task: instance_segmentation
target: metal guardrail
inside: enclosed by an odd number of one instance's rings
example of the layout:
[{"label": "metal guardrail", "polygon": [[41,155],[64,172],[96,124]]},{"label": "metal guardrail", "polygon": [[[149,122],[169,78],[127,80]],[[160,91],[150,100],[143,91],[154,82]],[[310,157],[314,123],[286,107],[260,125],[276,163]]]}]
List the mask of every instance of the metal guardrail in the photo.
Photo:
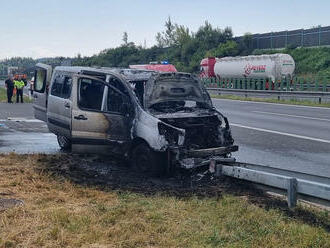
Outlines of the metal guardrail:
[{"label": "metal guardrail", "polygon": [[290,98],[293,99],[313,99],[320,104],[324,102],[330,102],[330,92],[325,92],[303,91],[286,91],[264,90],[254,90],[236,89],[214,88],[208,88],[206,89],[210,92],[217,92],[218,95],[226,94],[241,95],[246,97],[253,96],[267,96],[271,97],[272,96],[278,100]]},{"label": "metal guardrail", "polygon": [[232,89],[255,90],[282,91],[305,91],[326,92],[330,92],[330,78],[326,77],[304,78],[300,78],[296,77],[291,80],[287,79],[280,80],[273,82],[267,78],[262,79],[248,78],[203,78],[201,79],[204,84],[206,88],[219,88]]},{"label": "metal guardrail", "polygon": [[330,178],[321,177],[302,173],[274,168],[255,165],[249,164],[233,163],[232,165],[228,164],[221,164],[216,166],[216,175],[218,176],[223,175],[255,183],[272,187],[286,192],[288,205],[291,208],[295,207],[297,203],[297,199],[304,199],[312,202],[319,203],[330,206]]}]

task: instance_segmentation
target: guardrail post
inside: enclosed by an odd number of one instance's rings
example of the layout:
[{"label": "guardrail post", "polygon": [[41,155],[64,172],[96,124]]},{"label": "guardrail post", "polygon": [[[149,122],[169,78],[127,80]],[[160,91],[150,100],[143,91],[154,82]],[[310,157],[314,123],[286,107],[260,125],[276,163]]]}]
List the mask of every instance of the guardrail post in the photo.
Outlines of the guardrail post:
[{"label": "guardrail post", "polygon": [[310,83],[310,78],[307,78],[307,90],[310,91],[311,84]]},{"label": "guardrail post", "polygon": [[297,179],[295,178],[289,178],[288,181],[287,196],[288,206],[289,208],[293,208],[296,207],[297,201]]},{"label": "guardrail post", "polygon": [[218,177],[222,176],[222,165],[221,164],[217,164],[215,170],[215,176]]}]

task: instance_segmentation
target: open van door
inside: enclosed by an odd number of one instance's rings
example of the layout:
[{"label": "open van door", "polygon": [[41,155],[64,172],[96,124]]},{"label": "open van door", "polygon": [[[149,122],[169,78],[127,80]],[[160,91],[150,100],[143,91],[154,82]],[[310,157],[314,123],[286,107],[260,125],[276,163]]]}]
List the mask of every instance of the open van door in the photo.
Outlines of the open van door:
[{"label": "open van door", "polygon": [[[79,147],[79,153],[85,149],[89,153],[104,153],[109,154],[109,152],[116,154],[123,154],[125,151],[124,147],[131,141],[130,134],[129,115],[130,109],[133,109],[129,96],[127,96],[119,90],[111,86],[98,78],[87,76],[81,76],[77,75],[73,80],[75,86],[72,93],[76,96],[72,104],[72,143],[75,147]],[[112,75],[112,80],[116,81],[120,84],[120,80]]]},{"label": "open van door", "polygon": [[43,121],[47,122],[47,114],[46,116],[47,110],[48,90],[50,83],[52,75],[52,67],[49,65],[38,63],[36,66],[35,74],[34,76],[35,80],[34,85],[34,95],[33,93],[34,101],[34,114],[35,118]]}]

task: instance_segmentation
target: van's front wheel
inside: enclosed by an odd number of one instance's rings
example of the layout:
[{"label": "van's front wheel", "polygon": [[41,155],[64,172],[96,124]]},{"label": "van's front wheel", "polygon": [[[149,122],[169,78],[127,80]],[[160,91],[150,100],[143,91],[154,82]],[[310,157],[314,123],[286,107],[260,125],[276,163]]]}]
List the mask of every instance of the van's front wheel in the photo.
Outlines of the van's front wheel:
[{"label": "van's front wheel", "polygon": [[141,172],[148,174],[160,176],[161,175],[165,172],[164,161],[164,155],[163,157],[161,153],[158,153],[152,150],[148,145],[144,143],[140,143],[133,149],[131,159],[131,164],[133,168],[134,169]]},{"label": "van's front wheel", "polygon": [[66,137],[61,135],[57,135],[57,140],[59,145],[62,150],[66,151],[70,151],[71,149],[71,143],[70,139],[69,139]]}]

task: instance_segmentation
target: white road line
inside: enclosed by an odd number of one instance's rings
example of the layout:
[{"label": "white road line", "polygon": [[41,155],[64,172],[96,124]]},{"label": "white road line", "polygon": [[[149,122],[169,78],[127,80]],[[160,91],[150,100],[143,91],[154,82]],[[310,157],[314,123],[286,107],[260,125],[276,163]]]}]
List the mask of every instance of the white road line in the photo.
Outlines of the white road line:
[{"label": "white road line", "polygon": [[319,118],[313,117],[302,116],[298,115],[294,115],[278,113],[271,112],[257,111],[253,111],[251,112],[257,113],[273,115],[284,116],[298,118],[308,119],[315,120],[330,122],[330,119]]},{"label": "white road line", "polygon": [[226,99],[212,98],[212,100],[223,101],[232,101],[244,103],[250,103],[263,104],[274,105],[281,106],[285,106],[301,108],[308,108],[321,109],[330,111],[330,108],[324,107],[311,106],[297,105],[292,104],[276,103],[261,102],[251,101],[236,100]]},{"label": "white road line", "polygon": [[260,128],[253,127],[247,126],[242,125],[234,123],[229,124],[232,126],[234,126],[249,129],[258,131],[265,132],[282,135],[291,137],[303,139],[320,142],[325,143],[326,143],[330,144],[330,140],[327,140],[316,138],[305,136],[293,134],[282,132],[271,130]]}]

